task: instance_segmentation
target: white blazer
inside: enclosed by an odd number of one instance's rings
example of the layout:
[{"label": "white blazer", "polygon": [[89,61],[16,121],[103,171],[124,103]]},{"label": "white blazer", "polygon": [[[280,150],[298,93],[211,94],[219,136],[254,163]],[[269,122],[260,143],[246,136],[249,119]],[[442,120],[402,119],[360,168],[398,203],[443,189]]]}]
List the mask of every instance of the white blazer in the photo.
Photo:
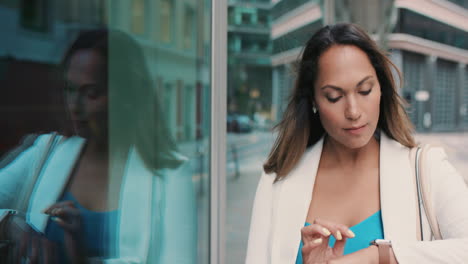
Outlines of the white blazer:
[{"label": "white blazer", "polygon": [[[196,205],[190,169],[187,162],[175,169],[167,169],[151,170],[147,168],[138,152],[134,147],[129,150],[124,171],[119,203],[118,228],[111,232],[118,232],[114,247],[116,257],[111,259],[89,259],[98,263],[180,263],[189,264],[196,263],[197,252],[196,225]],[[27,217],[28,222],[40,231],[45,231],[49,216],[41,213],[45,209],[57,201],[65,188],[75,164],[84,145],[84,139],[77,137],[66,138],[61,137],[56,146],[50,154],[37,180],[30,198]],[[37,163],[50,139],[50,135],[42,135],[36,141],[33,146],[25,151],[7,166],[0,170],[0,214],[10,208],[24,184],[38,166]]]},{"label": "white blazer", "polygon": [[[417,238],[418,226],[417,209],[417,197],[413,176],[414,164],[409,160],[410,149],[391,139],[382,132],[380,142],[380,197],[382,217],[385,239],[392,240],[393,251],[399,264],[430,263],[468,263],[468,190],[463,179],[450,164],[442,148],[432,148],[427,154],[427,180],[431,189],[433,208],[444,240],[420,242]],[[275,174],[262,174],[258,186],[253,208],[246,260],[246,264],[280,264],[295,263],[301,238],[300,231],[306,220],[323,145],[323,138],[307,150],[298,164],[284,180],[274,183]],[[427,223],[423,222],[424,234],[430,232]]]}]

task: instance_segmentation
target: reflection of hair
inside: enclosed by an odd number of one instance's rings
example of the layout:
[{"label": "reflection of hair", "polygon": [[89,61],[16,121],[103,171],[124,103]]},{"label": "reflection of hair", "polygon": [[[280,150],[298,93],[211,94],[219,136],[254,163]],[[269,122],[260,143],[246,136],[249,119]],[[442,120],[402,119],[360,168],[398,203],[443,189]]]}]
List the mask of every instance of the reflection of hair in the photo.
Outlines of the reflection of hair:
[{"label": "reflection of hair", "polygon": [[[87,31],[80,33],[68,49],[65,54],[62,60],[60,67],[62,74],[61,73],[62,78],[65,78],[65,74],[68,69],[71,58],[76,52],[86,50],[92,50],[97,52],[102,58],[103,63],[101,71],[99,77],[103,79],[105,84],[107,84],[107,78],[108,74],[107,70],[108,46],[108,31],[103,29],[104,30],[97,30]],[[67,136],[72,136],[74,132],[72,126],[71,121],[72,120],[68,119],[64,126],[62,133]],[[62,97],[64,102],[66,101],[64,92]],[[65,112],[69,112],[68,107],[65,107]],[[64,88],[66,85],[66,81],[63,82]]]},{"label": "reflection of hair", "polygon": [[391,71],[392,67],[398,72],[401,82],[401,74],[397,68],[379,49],[375,43],[361,28],[353,24],[341,23],[339,24],[325,26],[313,35],[307,42],[298,65],[298,73],[294,90],[282,120],[276,127],[279,133],[268,159],[264,166],[265,173],[276,173],[276,181],[285,177],[300,160],[306,148],[314,144],[322,137],[325,132],[318,115],[312,114],[312,103],[314,99],[314,84],[317,77],[319,57],[333,45],[354,45],[366,53],[376,72],[382,91],[378,127],[391,138],[408,147],[413,147],[415,143],[412,135],[413,127],[404,109],[404,102],[398,94],[395,80]]},{"label": "reflection of hair", "polygon": [[116,144],[121,151],[125,151],[133,145],[135,146],[148,167],[152,169],[177,167],[181,163],[176,146],[170,134],[161,111],[155,88],[152,83],[142,51],[136,41],[123,32],[111,30],[94,30],[84,32],[79,35],[65,55],[62,65],[65,70],[71,57],[76,51],[90,49],[98,52],[103,58],[102,76],[107,84],[108,88],[109,112],[109,126],[110,144]]}]

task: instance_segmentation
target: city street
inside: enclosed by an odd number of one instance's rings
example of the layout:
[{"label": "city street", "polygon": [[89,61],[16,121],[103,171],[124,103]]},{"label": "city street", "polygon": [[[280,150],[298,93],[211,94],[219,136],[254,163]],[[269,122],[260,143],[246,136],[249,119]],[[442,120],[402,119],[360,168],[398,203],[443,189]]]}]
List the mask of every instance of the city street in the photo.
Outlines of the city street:
[{"label": "city street", "polygon": [[[240,136],[228,136],[228,144],[240,139],[235,137],[242,137],[242,141],[246,142],[250,140],[251,144],[258,144],[254,147],[256,153],[240,160],[240,174],[238,178],[233,177],[231,173],[227,181],[227,223],[226,264],[233,264],[243,263],[245,256],[251,215],[252,205],[258,181],[262,171],[262,165],[266,158],[270,147],[273,142],[273,134],[264,132],[260,133],[255,132],[251,134]],[[468,133],[439,133],[437,134],[418,134],[415,139],[419,142],[434,144],[443,146],[447,153],[451,162],[461,175],[465,177],[465,181],[468,182]],[[262,143],[263,146],[257,145]]]},{"label": "city street", "polygon": [[[255,152],[248,155],[240,155],[239,165],[240,173],[237,179],[233,174],[232,163],[228,165],[227,194],[227,224],[226,229],[227,233],[226,254],[226,264],[236,264],[244,262],[252,207],[256,189],[259,178],[262,172],[262,164],[266,159],[270,148],[273,143],[273,134],[268,132],[257,132],[243,136],[243,141],[252,143],[250,149]],[[234,144],[234,140],[238,140],[235,135],[228,135],[228,144]]]}]

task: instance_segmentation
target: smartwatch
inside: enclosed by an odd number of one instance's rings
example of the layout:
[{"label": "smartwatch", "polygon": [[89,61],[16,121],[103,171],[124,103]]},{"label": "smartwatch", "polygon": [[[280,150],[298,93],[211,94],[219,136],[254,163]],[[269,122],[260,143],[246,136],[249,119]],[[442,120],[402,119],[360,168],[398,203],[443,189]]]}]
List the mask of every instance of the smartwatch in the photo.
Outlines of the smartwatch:
[{"label": "smartwatch", "polygon": [[379,264],[390,264],[390,256],[391,240],[377,239],[370,242],[370,245],[374,245],[378,247],[379,259]]}]

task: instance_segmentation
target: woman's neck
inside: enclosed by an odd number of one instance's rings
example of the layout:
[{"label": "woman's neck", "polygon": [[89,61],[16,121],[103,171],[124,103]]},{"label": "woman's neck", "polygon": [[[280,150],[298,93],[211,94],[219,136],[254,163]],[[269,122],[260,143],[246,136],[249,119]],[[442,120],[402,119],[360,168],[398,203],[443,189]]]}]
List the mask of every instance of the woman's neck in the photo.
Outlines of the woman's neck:
[{"label": "woman's neck", "polygon": [[89,139],[88,141],[87,139],[86,147],[84,151],[83,156],[87,158],[88,159],[93,159],[93,160],[102,162],[103,161],[107,162],[108,160],[108,148],[107,144],[97,140],[93,139]]},{"label": "woman's neck", "polygon": [[337,167],[348,169],[365,167],[366,168],[378,167],[379,147],[379,143],[375,137],[372,137],[367,144],[360,148],[353,149],[349,148],[335,140],[327,135],[325,139],[322,155],[322,158],[324,161],[322,165],[326,166]]}]

